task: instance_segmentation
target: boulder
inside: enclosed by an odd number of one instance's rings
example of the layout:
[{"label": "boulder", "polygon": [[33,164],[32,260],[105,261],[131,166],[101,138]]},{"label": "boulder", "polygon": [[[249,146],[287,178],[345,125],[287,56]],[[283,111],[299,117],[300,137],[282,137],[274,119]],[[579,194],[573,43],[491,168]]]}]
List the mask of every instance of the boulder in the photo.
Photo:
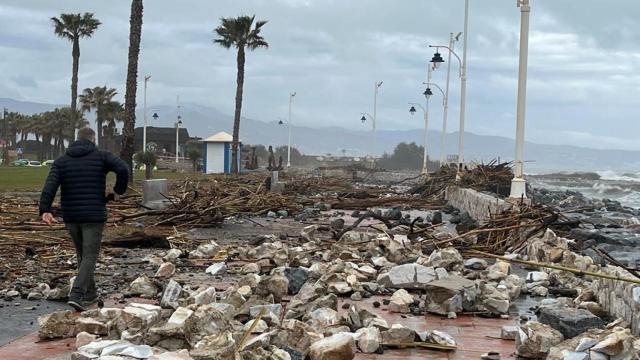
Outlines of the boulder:
[{"label": "boulder", "polygon": [[176,308],[179,306],[178,301],[182,292],[182,286],[171,278],[166,286],[161,299],[160,305],[165,308]]},{"label": "boulder", "polygon": [[464,267],[473,270],[483,270],[487,268],[488,264],[486,260],[479,258],[471,258],[464,261]]},{"label": "boulder", "polygon": [[[591,351],[611,356],[615,356],[618,358],[628,358],[622,355],[625,351],[629,351],[632,347],[633,337],[630,333],[630,329],[623,329],[625,330],[617,331],[608,335],[602,340],[596,344],[590,349]],[[631,353],[626,355],[631,356]]]},{"label": "boulder", "polygon": [[80,317],[75,320],[76,332],[83,332],[91,334],[100,335],[107,335],[109,331],[108,326],[104,323],[95,319],[86,317]]},{"label": "boulder", "polygon": [[500,338],[504,340],[515,340],[516,337],[519,329],[520,328],[516,326],[506,325],[501,328],[501,334]]},{"label": "boulder", "polygon": [[132,295],[138,295],[145,298],[151,298],[155,297],[158,292],[158,288],[156,287],[155,283],[145,276],[140,276],[131,283],[129,287],[129,293]]},{"label": "boulder", "polygon": [[[263,333],[268,330],[268,326],[266,322],[263,320],[259,320],[255,325],[255,326],[252,330],[251,334],[259,334]],[[257,320],[253,319],[247,322],[243,327],[243,331],[249,331],[253,325],[255,321]]]},{"label": "boulder", "polygon": [[167,261],[168,262],[174,262],[182,255],[182,251],[179,249],[175,249],[175,248],[167,251],[167,252],[163,258],[163,260]]},{"label": "boulder", "polygon": [[205,270],[205,273],[212,275],[219,275],[225,272],[227,267],[225,263],[223,262],[219,262],[211,265]]},{"label": "boulder", "polygon": [[463,259],[457,249],[453,248],[444,248],[444,249],[433,251],[429,257],[427,265],[435,268],[439,267],[444,268],[448,270],[453,270],[459,268],[463,263]]},{"label": "boulder", "polygon": [[121,314],[127,328],[131,331],[137,331],[148,328],[160,319],[162,309],[158,306],[147,304],[132,303],[123,308]]},{"label": "boulder", "polygon": [[162,264],[161,264],[154,276],[154,277],[159,278],[163,278],[161,279],[172,277],[175,272],[176,268],[174,264],[170,262],[166,262]]},{"label": "boulder", "polygon": [[211,242],[211,243],[199,245],[197,248],[189,253],[189,258],[195,258],[199,259],[208,258],[212,258],[218,253],[219,247],[215,242]]},{"label": "boulder", "polygon": [[291,268],[286,268],[284,272],[284,276],[288,279],[289,283],[288,284],[288,295],[296,295],[307,281],[309,277],[309,272],[307,269],[300,267],[293,267]]},{"label": "boulder", "polygon": [[561,332],[565,338],[572,338],[582,333],[591,328],[596,328],[602,326],[603,324],[602,320],[587,310],[560,306],[552,306],[550,307],[542,307],[538,316],[538,319],[540,323],[546,324]]},{"label": "boulder", "polygon": [[203,289],[200,289],[188,298],[187,302],[192,303],[196,305],[204,305],[214,303],[216,300],[216,292],[215,287],[208,287]]},{"label": "boulder", "polygon": [[413,304],[414,300],[413,296],[403,289],[399,289],[393,294],[390,300],[389,307],[389,312],[400,313],[410,313],[409,305]]},{"label": "boulder", "polygon": [[235,342],[231,332],[226,331],[213,335],[207,335],[197,342],[190,353],[191,357],[195,360],[235,360]]},{"label": "boulder", "polygon": [[347,333],[340,333],[314,342],[309,349],[309,356],[311,360],[349,360],[355,358],[356,348],[353,334]]},{"label": "boulder", "polygon": [[309,325],[315,329],[321,330],[328,327],[335,325],[339,323],[337,311],[327,308],[321,308],[314,310],[303,318],[306,322]]},{"label": "boulder", "polygon": [[76,344],[76,349],[88,344],[92,342],[97,340],[99,336],[85,332],[81,332],[76,335],[76,341],[75,346]]},{"label": "boulder", "polygon": [[378,277],[377,281],[379,284],[389,288],[402,289],[424,289],[427,284],[436,279],[436,274],[434,269],[418,264],[405,264],[392,267],[387,274],[383,274]]},{"label": "boulder", "polygon": [[451,312],[458,313],[466,309],[470,310],[475,301],[477,294],[476,286],[474,282],[462,277],[455,275],[450,275],[447,278],[430,282],[425,288],[425,303],[427,311],[441,315],[446,315]]},{"label": "boulder", "polygon": [[379,329],[375,327],[367,327],[359,329],[356,333],[357,337],[357,345],[360,350],[364,353],[374,353],[380,348],[382,341],[382,337],[381,333]]},{"label": "boulder", "polygon": [[38,337],[42,340],[47,339],[71,337],[75,335],[75,318],[73,312],[69,309],[64,311],[59,311],[49,314],[39,316],[37,320],[38,326]]},{"label": "boulder", "polygon": [[[385,345],[392,345],[402,343],[413,342],[416,338],[416,332],[412,329],[403,326],[398,324],[394,324],[391,328],[387,330],[382,332],[382,340]],[[395,345],[401,347],[401,345]]]},{"label": "boulder", "polygon": [[525,358],[544,359],[552,347],[560,343],[564,340],[563,334],[548,325],[543,324],[536,321],[528,321],[525,325],[521,326],[516,337],[516,354]]}]

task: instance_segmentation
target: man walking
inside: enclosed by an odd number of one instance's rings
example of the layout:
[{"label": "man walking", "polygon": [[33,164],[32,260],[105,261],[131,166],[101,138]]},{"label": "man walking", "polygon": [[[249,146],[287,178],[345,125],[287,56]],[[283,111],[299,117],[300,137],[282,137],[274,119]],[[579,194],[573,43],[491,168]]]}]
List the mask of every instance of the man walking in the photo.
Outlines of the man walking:
[{"label": "man walking", "polygon": [[50,225],[57,221],[51,213],[51,207],[58,188],[61,187],[61,207],[63,220],[76,248],[78,272],[69,296],[68,304],[78,311],[84,311],[86,307],[99,299],[94,279],[94,273],[97,259],[99,255],[103,229],[107,218],[106,204],[108,199],[116,198],[114,194],[105,195],[107,173],[115,172],[117,176],[113,192],[120,195],[126,191],[129,173],[126,163],[109,152],[98,150],[95,144],[95,133],[90,127],[79,129],[76,141],[69,145],[67,151],[52,164],[42,192],[39,207],[39,212],[44,222]]}]

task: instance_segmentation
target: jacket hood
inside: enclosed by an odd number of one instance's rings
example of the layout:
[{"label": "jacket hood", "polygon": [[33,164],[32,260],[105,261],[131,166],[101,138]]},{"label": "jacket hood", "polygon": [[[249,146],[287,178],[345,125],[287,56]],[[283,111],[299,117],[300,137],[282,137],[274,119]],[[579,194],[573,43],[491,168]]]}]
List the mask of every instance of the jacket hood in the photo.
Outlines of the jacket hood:
[{"label": "jacket hood", "polygon": [[72,143],[68,148],[66,152],[67,155],[73,157],[81,157],[86,155],[92,152],[97,150],[95,144],[88,140],[80,140]]}]

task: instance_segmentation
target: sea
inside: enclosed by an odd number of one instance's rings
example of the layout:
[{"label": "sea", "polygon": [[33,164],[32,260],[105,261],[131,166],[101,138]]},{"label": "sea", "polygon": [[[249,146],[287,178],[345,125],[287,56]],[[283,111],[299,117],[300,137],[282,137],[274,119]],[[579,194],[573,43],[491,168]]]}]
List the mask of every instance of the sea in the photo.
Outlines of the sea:
[{"label": "sea", "polygon": [[618,201],[625,206],[636,208],[640,208],[640,172],[627,172],[608,170],[601,171],[565,174],[564,173],[546,174],[529,174],[530,184],[535,187],[541,187],[551,190],[565,191],[566,190],[577,191],[588,197],[596,199],[601,199],[605,198]]}]

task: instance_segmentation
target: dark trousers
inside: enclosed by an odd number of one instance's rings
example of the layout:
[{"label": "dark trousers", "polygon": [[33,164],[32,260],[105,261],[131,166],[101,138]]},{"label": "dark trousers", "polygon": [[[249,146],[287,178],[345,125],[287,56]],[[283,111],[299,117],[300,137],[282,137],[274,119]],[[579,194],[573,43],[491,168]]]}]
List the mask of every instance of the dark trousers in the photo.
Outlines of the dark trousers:
[{"label": "dark trousers", "polygon": [[69,296],[70,300],[91,300],[97,296],[94,274],[97,260],[99,255],[104,223],[93,223],[89,224],[79,223],[67,223],[66,227],[75,245],[77,256],[78,272]]}]

